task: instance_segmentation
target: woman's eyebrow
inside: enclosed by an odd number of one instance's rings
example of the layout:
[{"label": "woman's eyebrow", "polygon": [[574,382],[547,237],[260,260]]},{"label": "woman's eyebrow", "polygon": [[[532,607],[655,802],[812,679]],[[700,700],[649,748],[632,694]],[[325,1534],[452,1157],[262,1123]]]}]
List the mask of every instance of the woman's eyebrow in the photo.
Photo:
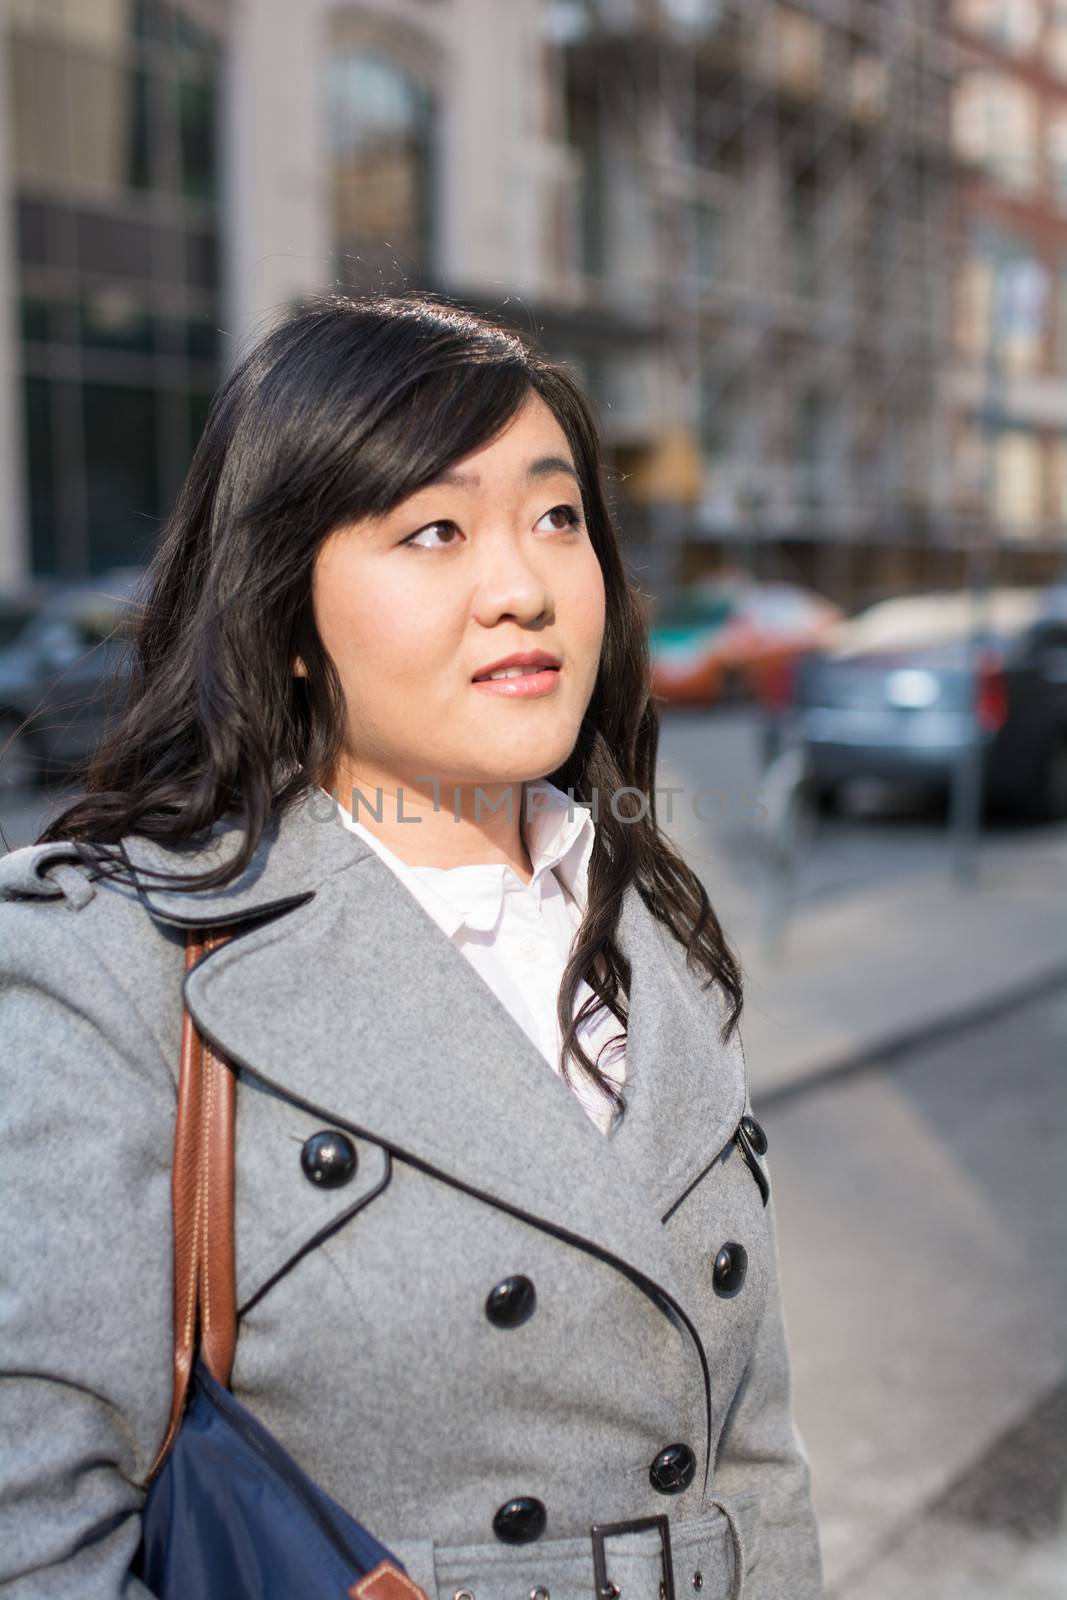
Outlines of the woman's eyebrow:
[{"label": "woman's eyebrow", "polygon": [[[527,466],[526,476],[528,481],[547,477],[559,472],[564,472],[573,478],[576,484],[580,484],[577,471],[569,461],[562,457],[554,455],[546,455],[534,459]],[[478,474],[447,470],[422,486],[424,488],[443,486],[452,486],[462,488],[480,488],[482,480]]]}]

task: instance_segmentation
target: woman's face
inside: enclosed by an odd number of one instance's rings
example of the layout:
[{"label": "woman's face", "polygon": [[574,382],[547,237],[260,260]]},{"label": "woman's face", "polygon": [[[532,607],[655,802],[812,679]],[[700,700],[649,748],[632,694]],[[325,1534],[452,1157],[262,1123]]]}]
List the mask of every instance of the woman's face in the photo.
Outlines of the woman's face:
[{"label": "woman's face", "polygon": [[[495,439],[454,464],[434,486],[422,488],[384,517],[365,518],[333,531],[318,552],[313,570],[312,601],[319,634],[342,679],[347,705],[346,763],[364,784],[391,786],[435,779],[446,786],[519,782],[546,775],[560,766],[573,749],[596,679],[605,621],[605,597],[601,570],[586,528],[574,461],[564,432],[547,404],[533,392],[521,410]],[[478,683],[478,676],[507,656],[545,651],[558,669],[493,684]]]}]

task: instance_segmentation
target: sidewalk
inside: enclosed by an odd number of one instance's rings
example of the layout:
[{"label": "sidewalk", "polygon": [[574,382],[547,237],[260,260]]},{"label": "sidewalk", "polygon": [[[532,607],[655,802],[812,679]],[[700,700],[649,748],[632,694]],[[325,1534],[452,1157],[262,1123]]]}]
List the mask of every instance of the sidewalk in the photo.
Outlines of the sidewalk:
[{"label": "sidewalk", "polygon": [[[796,1414],[813,1463],[828,1600],[1051,1600],[1067,1595],[1064,1431],[1065,1388],[1061,1179],[1063,997],[1067,995],[1067,851],[1061,834],[984,842],[977,884],[961,892],[944,872],[926,868],[797,907],[777,963],[760,951],[757,898],[737,899],[727,926],[747,973],[742,1027],[753,1106],[770,1112]],[[895,1072],[853,1075],[839,1094],[807,1095],[806,1089],[896,1048]]]},{"label": "sidewalk", "polygon": [[989,1016],[1057,983],[1067,984],[1067,842],[1059,832],[1026,842],[984,846],[975,887],[960,890],[945,871],[926,870],[796,909],[787,926],[781,958],[772,959],[760,948],[754,902],[749,916],[737,916],[727,929],[744,965],[747,982],[742,1027],[751,1092],[757,1104],[877,1055],[906,1047],[939,1031]]}]

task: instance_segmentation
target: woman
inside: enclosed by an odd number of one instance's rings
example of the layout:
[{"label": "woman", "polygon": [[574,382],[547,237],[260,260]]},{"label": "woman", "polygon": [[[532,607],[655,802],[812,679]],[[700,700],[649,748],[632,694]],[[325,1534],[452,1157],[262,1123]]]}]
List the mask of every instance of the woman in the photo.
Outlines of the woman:
[{"label": "woman", "polygon": [[[822,1591],[807,1459],[794,1425],[764,1137],[749,1108],[739,1032],[740,974],[701,885],[656,827],[653,788],[657,734],[639,597],[625,579],[589,407],[570,376],[515,333],[427,297],[317,302],[262,340],[220,390],[154,563],[121,717],[87,771],[84,796],[0,866],[7,1272],[1,1340],[8,1385],[0,1592],[108,1599],[148,1592],[127,1573],[138,1542],[142,1487],[167,1425],[171,1388],[170,1178],[185,931],[192,926],[231,934],[184,981],[189,1013],[237,1071],[236,1239],[239,1334],[231,1387],[315,1481],[392,1550],[433,1600],[613,1600],[657,1600],[670,1554],[674,1591],[712,1600],[810,1600]],[[625,1525],[658,1516],[655,1535]]]}]

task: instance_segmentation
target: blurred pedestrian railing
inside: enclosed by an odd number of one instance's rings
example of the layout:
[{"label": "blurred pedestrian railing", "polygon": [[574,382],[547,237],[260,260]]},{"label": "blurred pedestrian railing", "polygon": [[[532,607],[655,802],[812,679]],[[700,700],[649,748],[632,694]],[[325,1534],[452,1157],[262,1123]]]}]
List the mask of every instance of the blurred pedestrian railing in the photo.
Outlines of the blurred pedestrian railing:
[{"label": "blurred pedestrian railing", "polygon": [[761,789],[765,813],[762,835],[764,843],[766,869],[761,900],[760,939],[764,955],[776,958],[782,954],[786,927],[793,900],[798,870],[812,849],[817,820],[817,808],[807,747],[800,740],[782,743],[765,769]]}]

